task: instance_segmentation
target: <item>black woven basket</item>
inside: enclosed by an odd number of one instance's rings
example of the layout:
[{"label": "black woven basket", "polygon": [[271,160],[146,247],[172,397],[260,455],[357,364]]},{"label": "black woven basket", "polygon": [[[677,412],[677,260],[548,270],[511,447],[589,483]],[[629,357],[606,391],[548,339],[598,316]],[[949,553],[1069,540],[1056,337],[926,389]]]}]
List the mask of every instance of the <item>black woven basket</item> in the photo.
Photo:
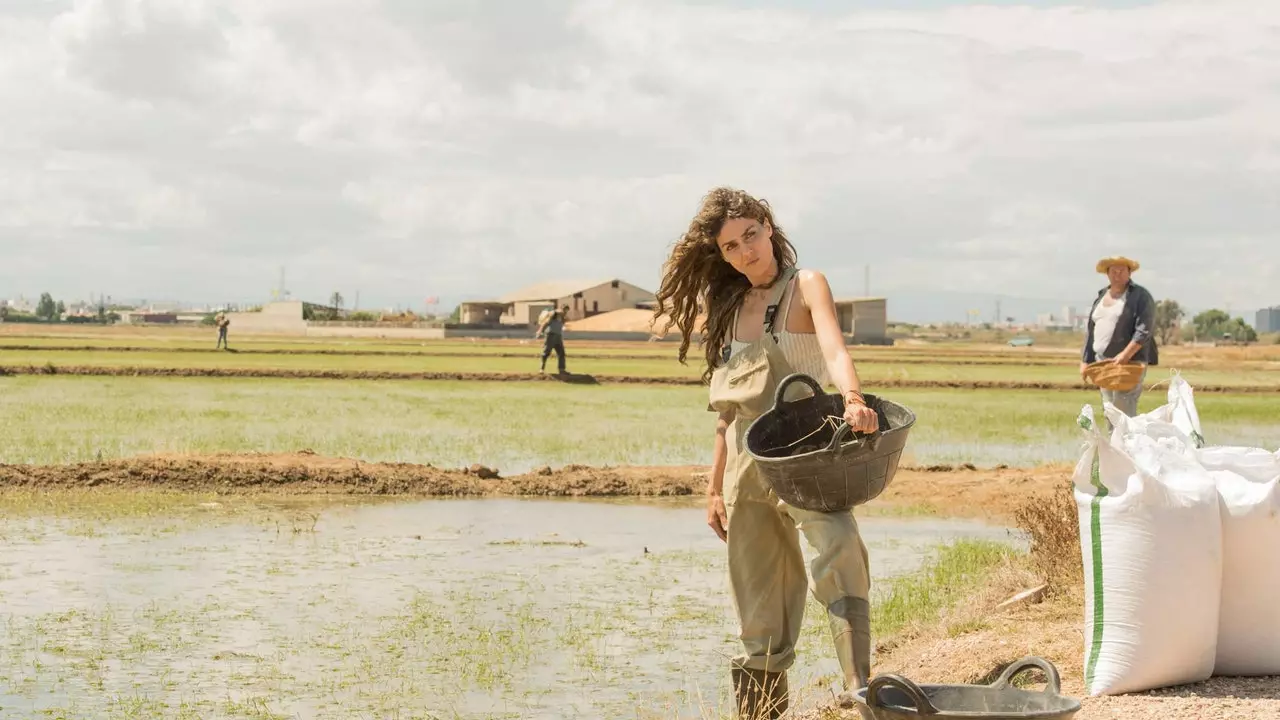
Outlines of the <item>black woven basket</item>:
[{"label": "black woven basket", "polygon": [[[856,433],[843,421],[844,401],[840,395],[824,393],[821,386],[810,376],[795,372],[780,381],[775,394],[774,406],[751,423],[746,433],[745,448],[777,496],[789,505],[817,512],[840,512],[873,500],[882,493],[894,476],[910,430],[917,418],[908,408],[873,394],[864,394],[865,403],[879,416],[879,428],[874,433]],[[786,389],[795,382],[803,382],[813,390],[813,396],[784,402]]]}]

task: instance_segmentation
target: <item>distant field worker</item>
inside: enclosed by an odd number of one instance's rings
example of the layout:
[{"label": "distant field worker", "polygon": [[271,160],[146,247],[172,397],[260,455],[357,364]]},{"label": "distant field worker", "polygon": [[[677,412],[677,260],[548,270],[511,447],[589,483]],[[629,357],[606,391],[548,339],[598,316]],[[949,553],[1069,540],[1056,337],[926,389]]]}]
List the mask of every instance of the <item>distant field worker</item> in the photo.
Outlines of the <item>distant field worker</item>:
[{"label": "distant field worker", "polygon": [[215,323],[218,333],[218,338],[216,348],[229,349],[227,345],[227,338],[230,321],[226,316],[224,312],[219,312],[215,318]]},{"label": "distant field worker", "polygon": [[541,370],[545,373],[545,365],[552,351],[556,351],[558,364],[558,373],[562,375],[566,374],[566,364],[563,337],[564,325],[570,308],[566,304],[562,309],[552,311],[541,316],[535,337],[545,336],[544,344],[541,358]]},{"label": "distant field worker", "polygon": [[[846,346],[827,279],[817,270],[798,270],[794,248],[778,225],[768,204],[740,190],[722,187],[710,191],[665,263],[654,318],[667,315],[683,334],[678,358],[684,363],[705,297],[704,380],[710,384],[709,410],[718,411],[707,495],[707,523],[726,544],[730,589],[740,625],[742,653],[732,659],[730,669],[738,717],[777,717],[788,707],[787,671],[794,663],[809,591],[826,609],[846,690],[865,687],[870,677],[869,555],[852,512],[820,513],[788,506],[777,498],[746,449],[745,436],[750,422],[771,408],[778,383],[792,372],[803,372],[824,386],[834,384],[845,399],[844,420],[858,433],[878,428],[878,415],[865,404],[856,371]],[[808,583],[799,533],[816,552]]]},{"label": "distant field worker", "polygon": [[1103,258],[1097,262],[1096,271],[1107,276],[1110,284],[1099,291],[1090,310],[1080,369],[1082,377],[1090,364],[1100,361],[1110,361],[1118,364],[1135,363],[1142,365],[1140,379],[1135,387],[1128,391],[1100,389],[1102,399],[1131,417],[1137,415],[1139,401],[1148,366],[1158,365],[1158,350],[1154,334],[1155,302],[1148,290],[1132,281],[1131,275],[1141,267],[1137,261],[1121,256]]}]

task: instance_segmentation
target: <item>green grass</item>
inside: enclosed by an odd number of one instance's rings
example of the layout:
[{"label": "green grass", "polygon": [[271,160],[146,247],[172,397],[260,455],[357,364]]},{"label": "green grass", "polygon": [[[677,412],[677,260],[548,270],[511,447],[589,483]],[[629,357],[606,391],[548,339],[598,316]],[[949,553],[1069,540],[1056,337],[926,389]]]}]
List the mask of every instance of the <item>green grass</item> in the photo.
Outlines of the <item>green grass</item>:
[{"label": "green grass", "polygon": [[[367,352],[346,355],[252,354],[229,352],[120,351],[0,350],[0,366],[72,366],[215,369],[394,372],[458,372],[523,374],[539,372],[540,356],[537,347],[527,346],[506,351],[524,354],[523,358],[489,355],[468,358],[447,354],[376,355]],[[1071,385],[1080,383],[1076,362],[1065,361],[1049,365],[1021,365],[1000,361],[984,364],[897,362],[893,355],[871,354],[861,357],[854,351],[860,378],[868,385],[886,381],[959,382],[1037,382]],[[569,353],[568,368],[576,374],[697,379],[701,371],[696,358],[681,366],[672,353],[645,358],[596,356],[590,349],[586,358]],[[1242,368],[1235,370],[1188,368],[1182,373],[1191,384],[1280,387],[1280,371]],[[1170,375],[1165,368],[1151,370],[1146,383],[1151,384]],[[556,367],[551,357],[549,367]]]},{"label": "green grass", "polygon": [[[232,347],[236,350],[256,352],[371,353],[384,353],[461,356],[540,352],[542,341],[531,337],[481,340],[455,339],[444,340],[363,338],[281,338],[270,336],[249,335],[237,338]],[[18,334],[0,335],[0,350],[18,347],[47,348],[50,352],[60,348],[93,348],[99,350],[217,352],[211,332],[207,338],[184,334],[171,337],[159,337],[101,333],[93,335],[63,335],[35,336]],[[851,346],[854,357],[866,360],[935,360],[941,357],[995,363],[1060,362],[1073,360],[1075,353],[1002,347],[902,346]],[[678,342],[614,342],[580,341],[569,335],[565,341],[570,351],[579,356],[639,356],[660,359],[675,358]],[[696,358],[699,353],[696,340],[689,353]]]},{"label": "green grass", "polygon": [[917,572],[895,578],[890,581],[886,590],[872,600],[872,635],[878,638],[890,636],[915,623],[927,624],[936,621],[942,611],[953,606],[980,585],[990,570],[1016,557],[1021,552],[1006,544],[985,540],[962,539],[941,547],[937,556]]},{"label": "green grass", "polygon": [[[0,378],[0,463],[64,463],[168,452],[293,452],[301,449],[374,461],[403,461],[459,468],[479,461],[511,474],[542,465],[701,464],[709,463],[714,417],[705,410],[705,388],[619,385],[586,386],[517,382],[379,381],[24,376]],[[903,389],[883,393],[918,413],[903,460],[907,464],[956,463],[1027,465],[1076,460],[1080,439],[1074,420],[1083,404],[1099,405],[1098,394],[1086,391]],[[1247,444],[1275,449],[1280,433],[1274,398],[1264,395],[1207,394],[1196,397],[1207,437],[1216,444]],[[1163,392],[1144,395],[1139,408],[1145,412],[1164,402]]]},{"label": "green grass", "polygon": [[[0,365],[19,366],[52,364],[57,367],[84,366],[107,367],[276,369],[387,372],[461,372],[523,374],[539,372],[541,351],[528,347],[524,357],[457,357],[446,355],[368,355],[243,354],[232,352],[189,353],[185,352],[54,351],[10,350],[0,351]],[[692,365],[681,365],[675,359],[570,358],[569,370],[578,374],[660,377],[696,377],[699,371]],[[549,362],[550,370],[556,369],[554,356]]]},{"label": "green grass", "polygon": [[[232,344],[232,349],[259,352],[395,353],[402,354],[450,355],[499,354],[517,352],[528,352],[531,347],[540,351],[542,340],[532,338],[482,341],[409,339],[397,340],[361,338],[301,338],[288,340],[266,336],[241,336]],[[0,352],[8,347],[89,347],[103,350],[129,348],[164,352],[173,350],[223,352],[215,348],[214,336],[211,331],[208,338],[176,337],[143,337],[124,335],[105,337],[0,335]],[[593,343],[581,348],[593,355],[608,355],[673,357],[677,346],[671,343],[628,342],[624,343]]]}]

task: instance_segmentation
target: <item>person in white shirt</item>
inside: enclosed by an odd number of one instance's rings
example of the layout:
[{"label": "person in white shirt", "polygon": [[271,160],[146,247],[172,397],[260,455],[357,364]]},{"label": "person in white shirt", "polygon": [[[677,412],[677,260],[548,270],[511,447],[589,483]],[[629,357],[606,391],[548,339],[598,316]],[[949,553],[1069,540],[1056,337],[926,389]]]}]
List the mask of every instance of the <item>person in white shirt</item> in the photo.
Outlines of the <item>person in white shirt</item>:
[{"label": "person in white shirt", "polygon": [[1101,360],[1122,364],[1134,362],[1143,365],[1141,378],[1133,390],[1127,391],[1101,389],[1102,399],[1131,417],[1136,415],[1147,367],[1158,365],[1158,350],[1154,334],[1155,301],[1149,291],[1132,281],[1131,275],[1141,267],[1137,261],[1121,256],[1102,258],[1096,265],[1097,272],[1107,275],[1109,282],[1108,286],[1100,290],[1090,310],[1080,369],[1082,376],[1089,364]]}]

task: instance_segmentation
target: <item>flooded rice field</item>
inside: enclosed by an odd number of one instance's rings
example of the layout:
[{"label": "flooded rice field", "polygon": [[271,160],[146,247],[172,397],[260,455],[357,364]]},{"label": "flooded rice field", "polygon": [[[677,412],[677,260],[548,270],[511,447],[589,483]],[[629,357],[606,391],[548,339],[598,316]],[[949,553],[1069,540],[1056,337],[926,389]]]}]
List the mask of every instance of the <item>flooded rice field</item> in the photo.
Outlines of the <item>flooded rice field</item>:
[{"label": "flooded rice field", "polygon": [[[104,513],[90,506],[8,513],[0,523],[0,718],[604,718],[719,717],[728,704],[727,658],[736,651],[735,626],[725,586],[722,544],[704,524],[703,510],[673,503],[512,499],[396,501],[220,500],[194,496],[133,512]],[[867,518],[861,521],[876,579],[911,571],[939,543],[958,537],[1012,539],[1004,528],[932,519]],[[793,687],[837,681],[825,620],[812,603]]]}]

